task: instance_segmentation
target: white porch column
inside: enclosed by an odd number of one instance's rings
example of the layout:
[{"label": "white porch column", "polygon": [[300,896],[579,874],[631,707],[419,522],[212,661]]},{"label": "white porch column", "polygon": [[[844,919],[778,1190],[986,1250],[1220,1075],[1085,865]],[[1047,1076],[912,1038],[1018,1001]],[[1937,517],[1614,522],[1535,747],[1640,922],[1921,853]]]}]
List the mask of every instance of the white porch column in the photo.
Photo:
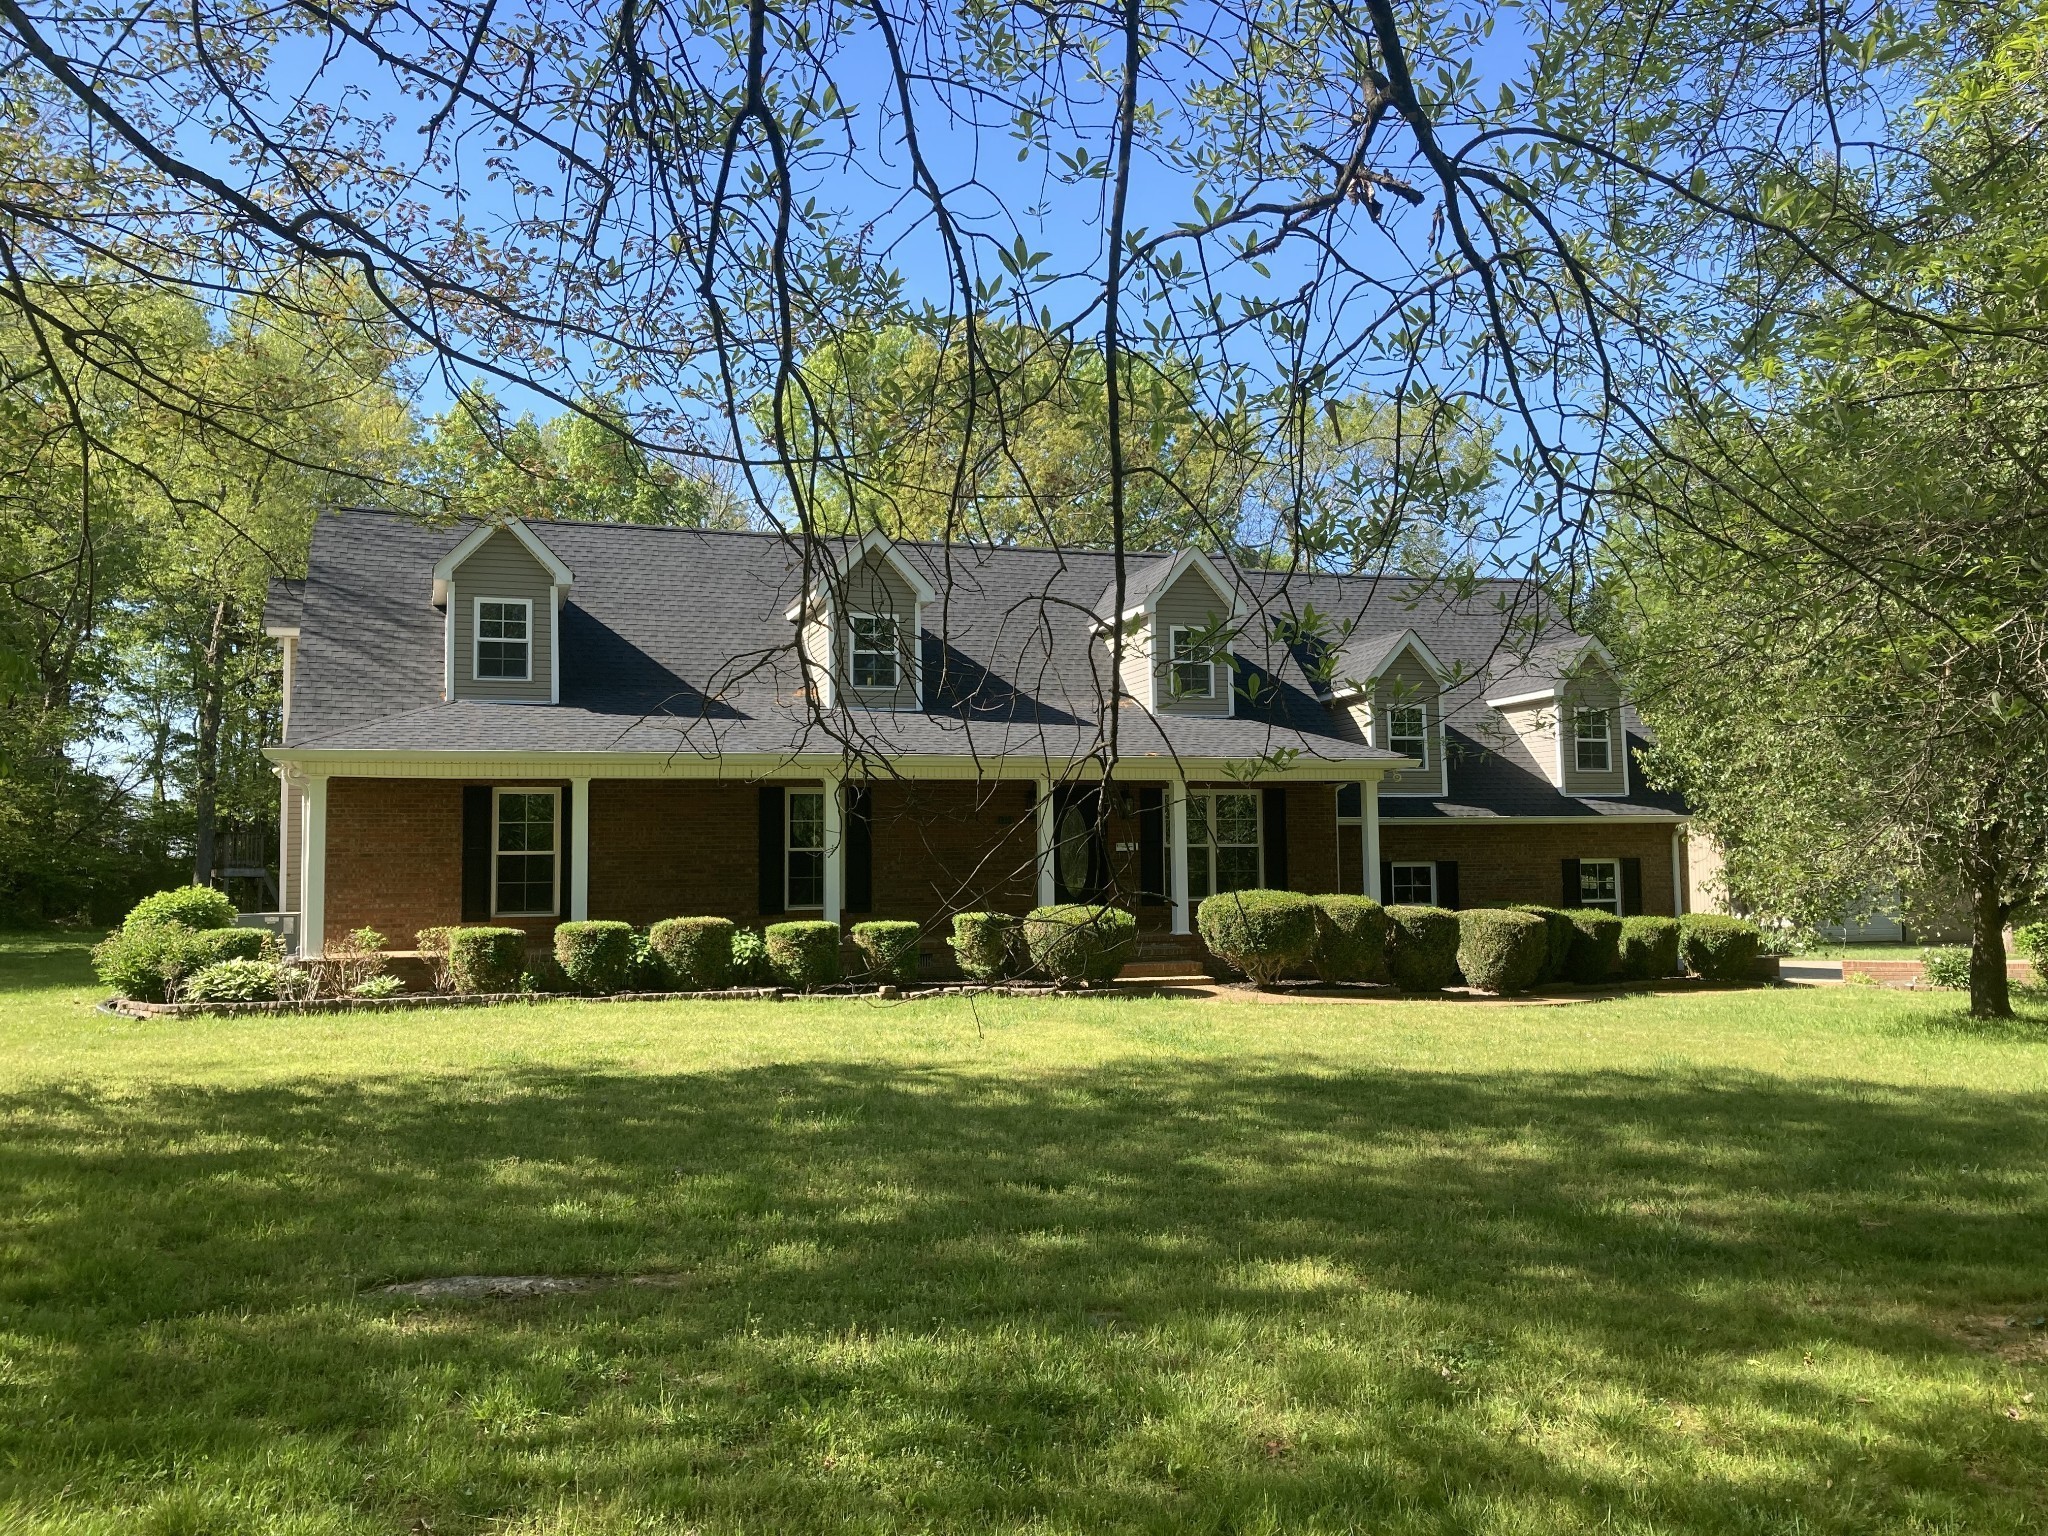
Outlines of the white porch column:
[{"label": "white porch column", "polygon": [[1178,936],[1193,932],[1189,888],[1187,789],[1185,782],[1177,781],[1170,787],[1169,840],[1168,858],[1172,908],[1172,932]]},{"label": "white porch column", "polygon": [[301,903],[299,927],[299,955],[306,960],[324,958],[324,898],[328,777],[324,774],[314,774],[308,779],[303,792],[304,823],[302,841]]},{"label": "white porch column", "polygon": [[583,921],[589,918],[589,850],[590,778],[572,779],[570,844],[571,856],[571,878],[569,896],[569,916],[572,921]]},{"label": "white porch column", "polygon": [[1686,894],[1683,867],[1684,858],[1683,843],[1684,833],[1674,828],[1671,841],[1671,875],[1673,890],[1674,916],[1683,916],[1686,910]]},{"label": "white porch column", "polygon": [[1381,888],[1380,836],[1378,799],[1380,780],[1375,778],[1362,785],[1363,813],[1363,849],[1366,893],[1374,899],[1383,901],[1387,898]]},{"label": "white porch column", "polygon": [[837,924],[841,921],[844,871],[844,849],[841,780],[835,776],[826,776],[823,799],[825,856],[823,920]]},{"label": "white porch column", "polygon": [[1037,906],[1053,905],[1056,899],[1054,872],[1054,828],[1051,793],[1052,781],[1048,778],[1038,778],[1034,783],[1035,844],[1037,875]]},{"label": "white porch column", "polygon": [[280,798],[279,855],[277,878],[277,903],[279,912],[291,910],[287,895],[291,883],[288,872],[297,856],[297,845],[294,835],[297,829],[292,825],[290,787],[286,770],[280,767],[277,771]]}]

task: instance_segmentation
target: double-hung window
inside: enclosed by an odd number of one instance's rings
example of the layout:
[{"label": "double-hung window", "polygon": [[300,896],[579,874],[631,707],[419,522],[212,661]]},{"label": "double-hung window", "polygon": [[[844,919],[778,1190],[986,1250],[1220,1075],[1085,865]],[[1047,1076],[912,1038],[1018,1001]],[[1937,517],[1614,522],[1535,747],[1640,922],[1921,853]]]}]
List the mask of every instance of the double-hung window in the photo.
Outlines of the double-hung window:
[{"label": "double-hung window", "polygon": [[1620,863],[1619,859],[1582,859],[1579,864],[1579,902],[1582,907],[1606,910],[1617,916],[1622,915],[1622,889]]},{"label": "double-hung window", "polygon": [[1199,642],[1199,630],[1174,625],[1169,632],[1172,696],[1178,699],[1213,699],[1215,695],[1214,661],[1210,647]]},{"label": "double-hung window", "polygon": [[825,806],[823,790],[791,790],[786,797],[786,904],[790,909],[823,908],[825,893]]},{"label": "double-hung window", "polygon": [[475,601],[473,674],[476,680],[529,680],[531,676],[531,601],[526,599],[480,598]]},{"label": "double-hung window", "polygon": [[858,689],[894,690],[900,685],[899,620],[894,614],[855,614],[850,616],[850,670],[852,685]]},{"label": "double-hung window", "polygon": [[549,788],[503,788],[496,790],[493,853],[494,914],[498,916],[552,916],[558,911],[559,792]]},{"label": "double-hung window", "polygon": [[1398,904],[1436,906],[1436,868],[1433,862],[1393,862],[1389,871],[1390,889],[1385,897],[1389,904]]},{"label": "double-hung window", "polygon": [[1580,708],[1575,713],[1576,766],[1580,772],[1608,772],[1611,767],[1611,743],[1608,711],[1604,709]]},{"label": "double-hung window", "polygon": [[1192,792],[1188,799],[1187,826],[1190,899],[1197,900],[1222,892],[1259,887],[1261,881],[1260,796],[1252,791]]},{"label": "double-hung window", "polygon": [[1404,756],[1415,758],[1423,768],[1428,768],[1427,737],[1427,711],[1424,705],[1392,706],[1387,713],[1387,748]]}]

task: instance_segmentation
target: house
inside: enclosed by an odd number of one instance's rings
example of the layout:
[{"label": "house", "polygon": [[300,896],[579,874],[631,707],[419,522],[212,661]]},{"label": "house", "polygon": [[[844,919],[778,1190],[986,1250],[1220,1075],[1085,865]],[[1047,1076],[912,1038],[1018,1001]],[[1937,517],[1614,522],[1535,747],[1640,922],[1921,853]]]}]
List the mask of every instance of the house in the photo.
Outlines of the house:
[{"label": "house", "polygon": [[[1672,913],[1682,898],[1684,807],[1639,782],[1640,731],[1598,643],[1555,627],[1528,628],[1529,592],[1508,582],[1420,602],[1390,581],[1240,568],[1193,550],[1128,556],[1122,593],[1108,552],[845,540],[800,545],[772,534],[575,523],[423,525],[388,513],[344,509],[317,521],[306,580],[274,589],[264,622],[284,650],[285,714],[280,745],[283,902],[309,955],[329,936],[371,925],[402,946],[420,927],[498,921],[543,937],[563,918],[721,914],[749,926],[789,915],[910,918],[941,934],[951,912],[1102,897],[1135,909],[1143,930],[1171,949],[1207,893],[1259,884],[1455,906],[1522,901]],[[1099,770],[1114,728],[1116,766],[1106,790]],[[1320,637],[1304,623],[1313,611],[1343,623]]]}]

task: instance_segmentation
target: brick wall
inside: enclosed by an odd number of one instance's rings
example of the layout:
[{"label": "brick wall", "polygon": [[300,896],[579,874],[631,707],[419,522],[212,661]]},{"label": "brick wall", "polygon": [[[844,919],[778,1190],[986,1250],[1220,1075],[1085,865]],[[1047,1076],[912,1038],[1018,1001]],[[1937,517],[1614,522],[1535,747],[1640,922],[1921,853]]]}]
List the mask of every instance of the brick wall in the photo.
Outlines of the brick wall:
[{"label": "brick wall", "polygon": [[461,921],[462,784],[451,781],[332,778],[328,786],[325,927],[330,938],[367,925],[384,934],[390,947],[410,950],[417,929]]},{"label": "brick wall", "polygon": [[1645,912],[1666,915],[1674,913],[1671,850],[1672,827],[1667,824],[1619,824],[1591,819],[1582,824],[1464,824],[1440,822],[1410,825],[1381,818],[1381,856],[1383,860],[1457,860],[1461,903],[1468,906],[1502,903],[1559,904],[1562,898],[1562,863],[1567,858],[1640,858]]},{"label": "brick wall", "polygon": [[960,910],[993,910],[1021,913],[1036,904],[1035,828],[1032,784],[1014,781],[994,783],[948,782],[876,782],[872,787],[873,912],[848,916],[917,921],[927,925]]},{"label": "brick wall", "polygon": [[596,780],[590,785],[589,876],[590,915],[644,925],[673,916],[722,916],[749,926],[759,924],[757,864],[758,790],[753,784],[640,780]]}]

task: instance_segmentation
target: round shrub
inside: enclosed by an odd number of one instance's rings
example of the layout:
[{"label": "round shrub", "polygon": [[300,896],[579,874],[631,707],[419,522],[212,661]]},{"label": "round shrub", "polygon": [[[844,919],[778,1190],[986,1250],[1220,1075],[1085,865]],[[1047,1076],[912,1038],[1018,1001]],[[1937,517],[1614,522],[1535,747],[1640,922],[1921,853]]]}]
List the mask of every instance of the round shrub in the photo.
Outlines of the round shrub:
[{"label": "round shrub", "polygon": [[1571,947],[1576,930],[1568,912],[1559,908],[1530,904],[1519,904],[1511,909],[1532,913],[1542,918],[1546,926],[1547,946],[1544,964],[1537,979],[1538,984],[1559,980],[1564,976]]},{"label": "round shrub", "polygon": [[1199,904],[1196,923],[1206,947],[1261,986],[1269,985],[1307,962],[1316,940],[1316,908],[1307,896],[1286,890],[1247,889],[1211,895]]},{"label": "round shrub", "polygon": [[163,923],[194,931],[225,928],[234,922],[236,909],[225,893],[213,888],[195,885],[161,891],[145,897],[130,910],[122,924],[124,929]]},{"label": "round shrub", "polygon": [[1923,982],[1930,987],[1943,990],[1968,991],[1970,986],[1970,964],[1971,952],[1968,948],[1951,946],[1924,949],[1921,956]]},{"label": "round shrub", "polygon": [[1374,982],[1385,980],[1388,921],[1382,904],[1366,895],[1326,894],[1310,898],[1314,907],[1315,935],[1309,958],[1311,970],[1323,983]]},{"label": "round shrub", "polygon": [[299,996],[303,974],[277,961],[266,959],[229,959],[204,966],[188,977],[179,990],[180,1001],[217,1003],[274,1001]]},{"label": "round shrub", "polygon": [[517,990],[526,964],[526,934],[521,930],[507,927],[481,926],[453,928],[448,935],[448,967],[450,984],[456,992],[473,994],[509,993]]},{"label": "round shrub", "polygon": [[1108,905],[1064,904],[1034,908],[1022,921],[1023,940],[1034,967],[1061,984],[1082,981],[1106,981],[1114,978],[1130,957],[1136,946],[1137,924],[1134,914]]},{"label": "round shrub", "polygon": [[1457,912],[1431,906],[1391,905],[1384,909],[1388,921],[1387,966],[1392,982],[1405,991],[1436,991],[1455,984],[1458,978],[1457,954],[1460,941],[1460,924]]},{"label": "round shrub", "polygon": [[1580,984],[1597,984],[1611,979],[1619,966],[1622,920],[1610,913],[1596,909],[1568,909],[1566,914],[1573,928],[1571,946],[1566,957],[1563,979]]},{"label": "round shrub", "polygon": [[585,920],[560,923],[554,933],[554,955],[569,983],[579,991],[601,995],[625,991],[631,986],[635,956],[635,935],[631,924],[615,920]]},{"label": "round shrub", "polygon": [[680,917],[667,919],[653,925],[648,934],[648,947],[671,983],[684,990],[718,989],[727,986],[733,970],[735,923],[722,917]]},{"label": "round shrub", "polygon": [[1007,977],[1016,970],[1019,939],[1019,919],[1010,914],[993,912],[962,912],[953,917],[953,934],[949,942],[962,973],[972,981],[991,982]]},{"label": "round shrub", "polygon": [[817,919],[771,924],[765,931],[764,940],[770,972],[781,985],[805,992],[840,980],[841,933],[838,924]]},{"label": "round shrub", "polygon": [[731,980],[734,985],[747,986],[765,985],[771,978],[765,940],[760,932],[750,929],[738,929],[733,933],[731,951]]},{"label": "round shrub", "polygon": [[1522,993],[1535,984],[1545,962],[1548,948],[1547,926],[1538,914],[1500,909],[1469,909],[1456,912],[1459,940],[1455,958],[1459,970],[1473,989],[1496,994]]},{"label": "round shrub", "polygon": [[1679,967],[1679,926],[1676,919],[1656,916],[1638,915],[1623,919],[1620,940],[1620,975],[1627,980],[1654,980],[1677,975]]},{"label": "round shrub", "polygon": [[918,979],[920,925],[915,922],[895,920],[873,920],[855,924],[851,930],[852,940],[865,962],[868,977],[879,982],[896,983],[914,982]]},{"label": "round shrub", "polygon": [[225,961],[274,959],[274,942],[264,930],[249,928],[215,928],[195,931],[169,922],[157,921],[115,931],[92,952],[99,978],[122,996],[136,1001],[165,1002],[180,994],[186,979],[206,967]]},{"label": "round shrub", "polygon": [[1762,932],[1754,923],[1728,916],[1689,913],[1679,917],[1680,951],[1686,970],[1707,980],[1732,982],[1749,979],[1761,949]]}]

